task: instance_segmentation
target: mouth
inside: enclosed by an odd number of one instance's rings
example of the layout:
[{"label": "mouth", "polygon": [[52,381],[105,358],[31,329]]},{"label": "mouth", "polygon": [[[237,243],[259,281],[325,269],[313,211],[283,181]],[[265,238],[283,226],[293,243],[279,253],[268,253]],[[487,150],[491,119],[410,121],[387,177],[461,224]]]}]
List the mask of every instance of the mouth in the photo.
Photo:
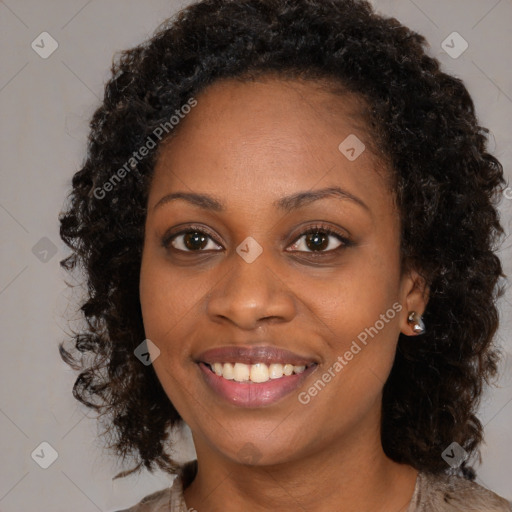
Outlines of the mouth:
[{"label": "mouth", "polygon": [[212,349],[200,355],[196,361],[199,366],[205,382],[212,391],[223,399],[234,405],[242,407],[259,407],[275,403],[301,386],[304,381],[318,366],[318,362],[310,358],[298,355],[291,352],[273,347],[241,347],[237,346]]},{"label": "mouth", "polygon": [[204,363],[210,370],[218,376],[224,379],[239,382],[263,383],[272,380],[290,376],[294,374],[299,375],[311,366],[315,365],[315,362],[308,365],[293,365],[290,363],[283,364],[277,363],[266,364],[261,362],[249,365],[240,362],[232,363],[217,363]]}]

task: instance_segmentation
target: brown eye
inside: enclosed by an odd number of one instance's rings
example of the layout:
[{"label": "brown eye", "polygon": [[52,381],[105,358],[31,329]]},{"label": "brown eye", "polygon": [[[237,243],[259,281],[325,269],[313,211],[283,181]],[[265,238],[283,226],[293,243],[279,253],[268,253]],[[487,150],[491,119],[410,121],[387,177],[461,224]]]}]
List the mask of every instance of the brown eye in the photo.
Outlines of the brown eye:
[{"label": "brown eye", "polygon": [[345,237],[329,228],[318,226],[309,229],[303,233],[300,236],[291,247],[292,251],[311,253],[329,253],[350,246],[351,242]]},{"label": "brown eye", "polygon": [[312,233],[305,235],[305,243],[308,248],[313,251],[319,250],[321,251],[327,248],[329,244],[329,235],[320,232],[318,233]]},{"label": "brown eye", "polygon": [[183,243],[187,249],[192,250],[202,249],[206,246],[207,240],[207,236],[205,236],[201,233],[197,232],[191,232],[184,234]]},{"label": "brown eye", "polygon": [[163,242],[163,246],[167,248],[170,246],[179,251],[188,252],[200,252],[206,250],[214,250],[220,248],[220,246],[214,242],[208,234],[198,230],[187,230],[164,238]]}]

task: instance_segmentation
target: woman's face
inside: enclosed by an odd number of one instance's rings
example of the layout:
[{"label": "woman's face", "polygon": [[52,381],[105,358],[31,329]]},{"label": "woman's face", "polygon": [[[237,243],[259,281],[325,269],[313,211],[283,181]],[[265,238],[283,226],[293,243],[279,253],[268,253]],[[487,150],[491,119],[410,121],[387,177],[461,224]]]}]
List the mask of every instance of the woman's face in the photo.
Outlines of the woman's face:
[{"label": "woman's face", "polygon": [[197,103],[159,156],[149,195],[140,283],[140,295],[146,336],[160,349],[152,363],[165,392],[192,431],[199,457],[206,452],[238,462],[269,464],[290,461],[332,448],[336,443],[379,436],[381,392],[392,365],[399,333],[414,334],[407,322],[408,311],[424,312],[424,301],[414,273],[401,276],[399,245],[400,224],[386,180],[369,148],[367,131],[357,115],[357,103],[353,97],[330,94],[314,83],[269,79],[258,82],[218,81],[196,97]]}]

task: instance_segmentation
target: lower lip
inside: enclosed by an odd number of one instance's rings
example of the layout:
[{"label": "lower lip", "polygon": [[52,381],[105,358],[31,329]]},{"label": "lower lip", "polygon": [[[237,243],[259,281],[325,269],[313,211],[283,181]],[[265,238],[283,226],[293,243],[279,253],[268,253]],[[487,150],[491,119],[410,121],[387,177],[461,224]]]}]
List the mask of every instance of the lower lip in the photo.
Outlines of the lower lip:
[{"label": "lower lip", "polygon": [[258,407],[273,404],[300,387],[305,379],[314,371],[317,365],[313,365],[307,368],[301,373],[270,380],[264,383],[240,382],[229,380],[219,376],[210,370],[210,367],[200,361],[199,365],[206,382],[216,393],[232,404],[242,407]]}]

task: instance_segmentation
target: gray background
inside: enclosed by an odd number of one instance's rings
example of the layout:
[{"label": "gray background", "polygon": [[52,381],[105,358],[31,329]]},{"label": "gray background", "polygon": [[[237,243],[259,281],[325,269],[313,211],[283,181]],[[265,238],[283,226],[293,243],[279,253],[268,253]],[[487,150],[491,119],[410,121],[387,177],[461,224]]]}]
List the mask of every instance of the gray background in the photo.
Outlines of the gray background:
[{"label": "gray background", "polygon": [[[70,177],[79,167],[85,153],[88,120],[100,100],[114,52],[135,45],[149,36],[158,24],[188,2],[164,0],[51,0],[0,0],[0,61],[1,156],[0,229],[2,235],[0,277],[0,306],[2,326],[0,389],[0,512],[31,511],[109,511],[131,505],[145,495],[170,484],[168,475],[147,473],[112,482],[113,475],[120,469],[115,460],[101,449],[92,412],[85,410],[70,394],[75,375],[58,357],[57,345],[68,333],[67,319],[77,317],[64,278],[69,279],[57,262],[68,253],[59,238],[57,218],[70,184]],[[510,55],[512,44],[512,4],[510,0],[373,0],[378,11],[391,15],[427,37],[433,55],[438,57],[447,71],[463,79],[474,99],[481,123],[492,131],[490,150],[502,161],[510,181],[511,169],[510,120],[512,116],[512,77]],[[488,392],[482,402],[481,416],[487,430],[478,482],[512,500],[512,296],[509,289],[501,304],[502,322],[499,337],[504,353],[500,386]],[[507,274],[512,274],[510,240],[512,209],[512,188],[500,207],[508,236],[501,254]],[[455,30],[470,44],[467,50],[456,58],[449,56],[440,45]],[[44,60],[30,45],[45,30],[59,43],[56,51]],[[50,467],[42,469],[30,455],[43,442],[49,443],[59,455]],[[193,456],[188,432],[184,432],[182,459]],[[49,451],[37,449],[41,460],[49,458]],[[454,41],[454,51],[461,43]]]}]

